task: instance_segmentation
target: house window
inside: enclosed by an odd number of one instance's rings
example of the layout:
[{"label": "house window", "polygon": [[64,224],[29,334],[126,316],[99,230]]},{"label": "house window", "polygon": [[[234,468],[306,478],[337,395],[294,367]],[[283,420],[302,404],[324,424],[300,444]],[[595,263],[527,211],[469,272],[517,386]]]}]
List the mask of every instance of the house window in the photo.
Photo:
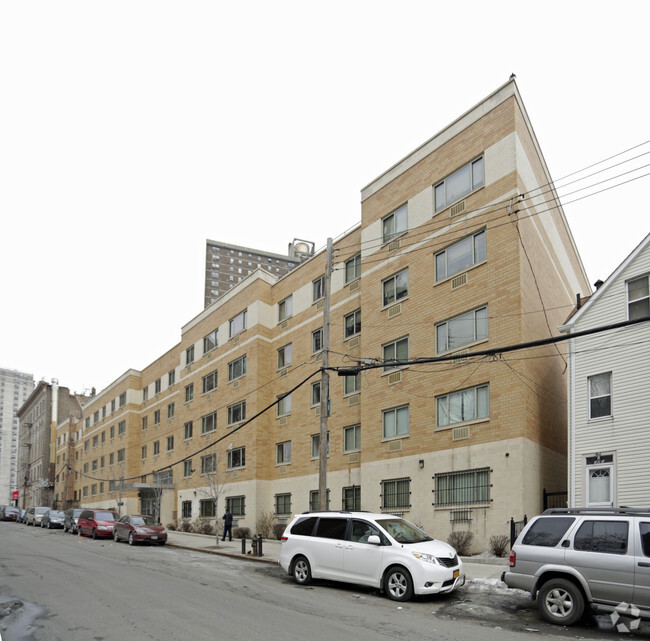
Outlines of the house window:
[{"label": "house window", "polygon": [[92,442],[93,448],[97,447],[99,443],[99,439],[98,435],[95,435]]},{"label": "house window", "polygon": [[324,288],[325,282],[325,278],[326,277],[322,276],[312,282],[313,303],[323,298],[325,293]]},{"label": "house window", "polygon": [[361,329],[361,310],[359,309],[345,316],[344,321],[344,339],[348,339],[360,333]]},{"label": "house window", "polygon": [[120,408],[124,406],[126,403],[126,392],[124,392],[120,394],[119,399],[119,406]]},{"label": "house window", "polygon": [[149,394],[149,390],[148,387],[144,387],[142,391],[143,395],[143,402],[146,402],[148,399]]},{"label": "house window", "polygon": [[160,410],[155,410],[154,413],[154,425],[159,425],[160,423]]},{"label": "house window", "polygon": [[357,255],[345,262],[345,282],[348,283],[360,277],[361,273],[361,254],[357,254]]},{"label": "house window", "polygon": [[98,467],[98,460],[96,459],[92,461],[92,465],[91,468],[93,472],[97,471]]},{"label": "house window", "polygon": [[175,382],[175,370],[172,370],[168,372],[168,386],[172,386]]},{"label": "house window", "polygon": [[199,513],[201,517],[211,518],[215,517],[215,505],[213,499],[201,499],[199,505]]},{"label": "house window", "polygon": [[599,375],[588,377],[589,387],[590,419],[612,416],[611,372]]},{"label": "house window", "polygon": [[246,373],[246,355],[243,356],[228,364],[228,373],[229,381],[232,381],[245,375]]},{"label": "house window", "polygon": [[201,474],[210,474],[216,472],[216,454],[214,453],[209,455],[201,457]]},{"label": "house window", "polygon": [[184,478],[186,478],[191,477],[193,472],[192,465],[192,461],[190,458],[189,460],[185,460],[183,466],[183,470]]},{"label": "house window", "polygon": [[[309,509],[312,511],[320,511],[319,494],[319,490],[311,490],[309,496]],[[329,510],[330,502],[330,491],[328,488],[326,491],[326,510]]]},{"label": "house window", "polygon": [[409,405],[403,406],[383,411],[383,438],[392,438],[405,436],[409,436]]},{"label": "house window", "polygon": [[483,229],[482,231],[461,240],[448,247],[435,255],[435,279],[437,282],[443,280],[463,271],[474,265],[486,260],[486,233]]},{"label": "house window", "polygon": [[287,415],[291,413],[291,394],[288,394],[278,398],[277,409],[277,416],[279,417]]},{"label": "house window", "polygon": [[385,280],[382,282],[383,298],[383,305],[384,307],[392,304],[408,296],[408,268],[407,268]]},{"label": "house window", "polygon": [[185,352],[185,359],[186,365],[188,365],[194,361],[195,357],[195,349],[193,344],[192,346],[188,347]]},{"label": "house window", "polygon": [[173,450],[174,448],[174,437],[173,435],[167,437],[167,450],[168,452]]},{"label": "house window", "polygon": [[194,387],[193,383],[191,383],[185,387],[185,403],[189,402],[193,400],[194,392]]},{"label": "house window", "polygon": [[361,447],[361,427],[359,423],[355,425],[349,426],[344,428],[344,453],[360,451]]},{"label": "house window", "polygon": [[292,316],[292,296],[290,296],[278,304],[278,322],[282,322]]},{"label": "house window", "polygon": [[[320,434],[315,434],[311,436],[311,459],[320,458]],[[330,447],[329,430],[327,433],[327,442],[326,455],[329,456],[330,452]]]},{"label": "house window", "polygon": [[120,421],[118,424],[118,435],[122,435],[125,434],[126,430],[126,421]]},{"label": "house window", "polygon": [[384,243],[390,242],[393,238],[407,231],[407,204],[404,204],[382,220],[382,237]]},{"label": "house window", "polygon": [[323,330],[324,329],[320,328],[312,332],[312,353],[314,354],[322,351],[323,347]]},{"label": "house window", "polygon": [[228,407],[228,426],[244,421],[246,418],[246,401],[242,401]]},{"label": "house window", "polygon": [[438,212],[484,184],[484,162],[483,157],[480,157],[462,167],[456,171],[434,187],[435,207],[435,211]]},{"label": "house window", "polygon": [[113,399],[111,401],[111,412],[113,413],[115,411],[116,407],[116,401],[117,400]]},{"label": "house window", "polygon": [[320,405],[321,399],[321,382],[317,381],[311,385],[311,407]]},{"label": "house window", "polygon": [[239,447],[228,451],[227,460],[227,468],[230,470],[241,468],[245,466],[245,447]]},{"label": "house window", "polygon": [[97,493],[97,484],[92,484],[91,487],[91,493],[94,497]]},{"label": "house window", "polygon": [[348,511],[361,511],[361,490],[360,486],[350,486],[348,487],[344,487],[342,491],[342,509]]},{"label": "house window", "polygon": [[607,507],[613,505],[613,480],[614,476],[613,455],[599,455],[586,458],[587,489],[587,506],[592,506]]},{"label": "house window", "polygon": [[244,310],[232,319],[229,322],[229,337],[231,338],[238,334],[247,328],[247,310]]},{"label": "house window", "polygon": [[93,422],[96,423],[99,421],[99,410],[98,410],[94,412],[93,417]]},{"label": "house window", "polygon": [[359,371],[356,375],[352,376],[344,376],[344,394],[347,395],[357,393],[361,390],[361,374]]},{"label": "house window", "polygon": [[439,353],[459,348],[460,346],[475,342],[484,339],[488,338],[488,313],[487,306],[457,316],[436,326],[436,351]]},{"label": "house window", "polygon": [[291,462],[291,441],[288,441],[276,444],[276,464],[287,464]]},{"label": "house window", "polygon": [[232,515],[236,517],[240,517],[245,516],[245,496],[236,496],[232,497],[226,497],[226,508]]},{"label": "house window", "polygon": [[111,452],[109,455],[109,465],[113,465],[114,464],[115,456],[114,452]]},{"label": "house window", "polygon": [[86,417],[85,420],[84,425],[87,430],[90,426],[90,417]]},{"label": "house window", "polygon": [[490,467],[435,474],[435,501],[437,506],[472,504],[477,503],[485,503],[490,501]]},{"label": "house window", "polygon": [[203,394],[207,393],[211,391],[217,387],[217,369],[202,378],[202,388]]},{"label": "house window", "polygon": [[147,429],[148,425],[148,416],[143,416],[142,419],[142,429],[143,431]]},{"label": "house window", "polygon": [[102,419],[106,418],[107,412],[107,408],[108,407],[104,406],[102,408]]},{"label": "house window", "polygon": [[218,329],[216,329],[203,338],[203,352],[204,354],[212,350],[217,347],[218,343]]},{"label": "house window", "polygon": [[114,439],[115,437],[115,425],[111,426],[109,431],[110,433],[110,439]]},{"label": "house window", "polygon": [[401,366],[408,364],[409,352],[409,346],[408,337],[404,337],[382,346],[384,364],[383,371],[386,372]]},{"label": "house window", "polygon": [[155,393],[157,394],[161,392],[161,384],[162,386],[161,380],[159,377],[154,383]]},{"label": "house window", "polygon": [[460,391],[437,397],[437,427],[443,427],[452,424],[460,423],[481,418],[487,418],[489,415],[489,385],[481,385],[481,386],[465,389]]},{"label": "house window", "polygon": [[284,514],[291,514],[291,493],[285,493],[281,494],[275,494],[275,513],[279,515]]},{"label": "house window", "polygon": [[627,282],[628,310],[629,319],[632,320],[645,317],[650,316],[650,301],[649,278],[647,275]]},{"label": "house window", "polygon": [[406,509],[410,507],[410,478],[397,479],[383,480],[381,483],[381,509]]},{"label": "house window", "polygon": [[280,369],[286,367],[290,365],[292,361],[292,345],[291,343],[277,350],[277,368]]},{"label": "house window", "polygon": [[126,461],[125,460],[125,450],[126,449],[122,448],[117,451],[117,461],[118,463]]},{"label": "house window", "polygon": [[168,419],[172,419],[174,417],[175,413],[175,405],[174,403],[170,403],[167,408],[168,418]]},{"label": "house window", "polygon": [[192,514],[192,501],[183,501],[182,504],[182,518],[186,518],[187,519],[191,518]]},{"label": "house window", "polygon": [[184,439],[187,440],[192,438],[193,434],[193,423],[194,422],[190,421],[184,424]]},{"label": "house window", "polygon": [[216,430],[216,411],[210,414],[202,417],[202,435]]},{"label": "house window", "polygon": [[141,457],[143,460],[146,459],[147,455],[147,446],[145,445],[143,446],[141,446]]},{"label": "house window", "polygon": [[153,455],[156,456],[160,454],[160,442],[158,441],[154,441],[153,444]]}]

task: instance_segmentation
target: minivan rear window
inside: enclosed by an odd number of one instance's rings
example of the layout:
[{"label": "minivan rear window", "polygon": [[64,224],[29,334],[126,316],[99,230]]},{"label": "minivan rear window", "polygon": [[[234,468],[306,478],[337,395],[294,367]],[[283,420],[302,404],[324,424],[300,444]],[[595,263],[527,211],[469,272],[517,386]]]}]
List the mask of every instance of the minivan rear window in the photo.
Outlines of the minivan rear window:
[{"label": "minivan rear window", "polygon": [[311,536],[316,522],[318,517],[310,517],[300,520],[293,525],[291,529],[291,534],[298,535],[307,536]]},{"label": "minivan rear window", "polygon": [[522,544],[527,545],[533,545],[547,547],[555,547],[561,540],[569,528],[575,520],[575,517],[545,517],[537,520],[533,523],[522,540]]}]

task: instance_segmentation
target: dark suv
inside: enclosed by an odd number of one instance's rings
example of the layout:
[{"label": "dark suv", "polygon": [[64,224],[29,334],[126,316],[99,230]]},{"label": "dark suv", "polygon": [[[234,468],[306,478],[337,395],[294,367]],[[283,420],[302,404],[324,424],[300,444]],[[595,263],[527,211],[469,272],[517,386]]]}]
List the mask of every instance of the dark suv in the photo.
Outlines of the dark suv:
[{"label": "dark suv", "polygon": [[628,508],[566,508],[549,510],[531,520],[518,537],[510,554],[510,569],[501,576],[508,587],[527,590],[537,601],[540,612],[549,622],[561,625],[571,625],[580,619],[587,605],[597,611],[630,615],[636,619],[650,619],[650,510]]},{"label": "dark suv", "polygon": [[79,515],[77,524],[79,536],[91,535],[94,540],[101,537],[112,537],[114,524],[119,519],[119,515],[115,511],[104,509],[86,509]]}]

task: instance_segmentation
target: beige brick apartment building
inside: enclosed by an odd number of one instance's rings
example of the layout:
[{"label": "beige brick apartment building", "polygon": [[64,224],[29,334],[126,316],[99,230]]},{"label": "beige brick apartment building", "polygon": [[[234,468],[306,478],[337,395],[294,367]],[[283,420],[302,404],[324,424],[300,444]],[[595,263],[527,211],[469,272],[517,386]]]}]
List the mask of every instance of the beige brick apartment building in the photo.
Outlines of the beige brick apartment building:
[{"label": "beige brick apartment building", "polygon": [[[554,346],[488,358],[471,357],[472,352],[548,337],[566,318],[577,295],[591,290],[515,82],[511,80],[363,189],[361,224],[334,242],[331,282],[329,363],[334,367],[385,364],[350,377],[331,376],[327,478],[330,509],[352,508],[399,512],[444,539],[452,529],[471,530],[480,550],[491,534],[507,532],[507,520],[540,512],[543,491],[566,488],[566,400],[563,358]],[[317,504],[321,361],[326,253],[321,251],[279,279],[259,268],[182,327],[180,342],[141,372],[130,370],[85,405],[83,423],[59,426],[57,461],[66,453],[72,469],[56,488],[58,498],[91,506],[120,506],[122,513],[153,508],[153,474],[168,487],[162,494],[161,521],[214,516],[205,481],[214,467],[223,490],[219,511],[228,505],[240,523],[253,529],[261,513],[273,513],[280,522]],[[454,354],[455,360],[415,364],[402,361]]]}]

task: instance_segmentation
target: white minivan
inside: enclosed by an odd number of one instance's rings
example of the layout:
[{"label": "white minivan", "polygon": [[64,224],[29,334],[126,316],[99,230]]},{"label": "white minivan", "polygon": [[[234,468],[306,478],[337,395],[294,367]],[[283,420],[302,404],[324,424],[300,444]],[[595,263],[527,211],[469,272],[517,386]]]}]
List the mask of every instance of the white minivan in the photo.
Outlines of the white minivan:
[{"label": "white minivan", "polygon": [[444,542],[434,539],[413,524],[397,516],[361,512],[328,512],[307,512],[295,517],[286,529],[282,537],[280,564],[300,585],[308,584],[312,578],[328,579],[380,588],[391,600],[406,601],[415,594],[422,595],[450,592],[465,584],[462,563],[453,547]]}]

